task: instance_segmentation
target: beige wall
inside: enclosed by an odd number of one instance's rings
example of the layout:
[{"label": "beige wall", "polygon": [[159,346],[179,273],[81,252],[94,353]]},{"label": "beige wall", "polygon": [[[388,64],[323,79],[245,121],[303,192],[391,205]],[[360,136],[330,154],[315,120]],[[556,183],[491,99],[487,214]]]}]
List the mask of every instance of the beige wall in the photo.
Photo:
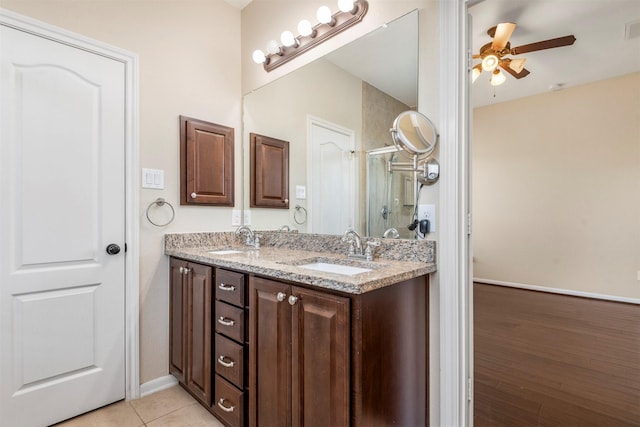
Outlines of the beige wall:
[{"label": "beige wall", "polygon": [[[42,1],[20,0],[1,0],[0,6],[13,11],[131,51],[139,55],[140,79],[140,166],[165,170],[165,190],[140,189],[140,318],[141,384],[168,374],[168,259],[162,254],[162,237],[165,232],[231,230],[231,208],[181,207],[179,203],[179,142],[178,115],[183,114],[235,128],[237,166],[241,155],[240,11],[219,0],[141,1],[119,0],[50,0]],[[163,197],[176,207],[176,219],[169,227],[157,228],[149,224],[144,215],[147,206],[158,197]],[[236,205],[240,206],[241,168],[236,167]]]},{"label": "beige wall", "polygon": [[474,275],[478,278],[640,299],[640,93],[640,72],[616,78],[474,110],[473,146]]}]

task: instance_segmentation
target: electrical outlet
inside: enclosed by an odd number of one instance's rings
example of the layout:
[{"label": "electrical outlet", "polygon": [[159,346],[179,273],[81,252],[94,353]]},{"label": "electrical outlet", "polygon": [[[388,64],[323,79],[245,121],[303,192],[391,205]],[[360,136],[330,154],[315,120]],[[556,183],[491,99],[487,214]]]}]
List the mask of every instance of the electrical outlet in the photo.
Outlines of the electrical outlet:
[{"label": "electrical outlet", "polygon": [[250,210],[245,210],[244,213],[244,220],[243,225],[250,225],[251,223],[251,214]]},{"label": "electrical outlet", "polygon": [[419,204],[418,207],[418,220],[426,219],[429,220],[429,232],[436,232],[436,212],[435,205],[431,204]]},{"label": "electrical outlet", "polygon": [[241,224],[241,211],[239,210],[234,209],[233,211],[232,209],[232,214],[231,225],[234,226],[240,226]]}]

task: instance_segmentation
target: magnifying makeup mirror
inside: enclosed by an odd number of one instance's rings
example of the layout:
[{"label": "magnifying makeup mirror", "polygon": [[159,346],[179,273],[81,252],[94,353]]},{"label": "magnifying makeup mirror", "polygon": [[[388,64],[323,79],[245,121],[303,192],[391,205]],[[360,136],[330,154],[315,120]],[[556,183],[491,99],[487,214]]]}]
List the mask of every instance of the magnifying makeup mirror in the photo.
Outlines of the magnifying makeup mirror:
[{"label": "magnifying makeup mirror", "polygon": [[400,113],[394,121],[390,130],[394,143],[397,147],[422,160],[430,156],[437,144],[438,136],[436,129],[432,122],[424,115],[416,111],[409,110]]}]

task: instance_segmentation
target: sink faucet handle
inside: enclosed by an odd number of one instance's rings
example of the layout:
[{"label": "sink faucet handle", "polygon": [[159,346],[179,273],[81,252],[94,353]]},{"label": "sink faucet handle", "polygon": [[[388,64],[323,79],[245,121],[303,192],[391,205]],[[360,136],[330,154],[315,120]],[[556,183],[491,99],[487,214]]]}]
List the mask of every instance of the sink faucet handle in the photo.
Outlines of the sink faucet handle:
[{"label": "sink faucet handle", "polygon": [[262,235],[260,234],[255,234],[254,237],[253,242],[253,246],[257,249],[261,248],[260,247],[260,240],[262,237]]},{"label": "sink faucet handle", "polygon": [[366,244],[367,246],[365,250],[365,257],[367,261],[372,261],[374,253],[375,247],[378,247],[382,244],[378,241],[368,241]]}]

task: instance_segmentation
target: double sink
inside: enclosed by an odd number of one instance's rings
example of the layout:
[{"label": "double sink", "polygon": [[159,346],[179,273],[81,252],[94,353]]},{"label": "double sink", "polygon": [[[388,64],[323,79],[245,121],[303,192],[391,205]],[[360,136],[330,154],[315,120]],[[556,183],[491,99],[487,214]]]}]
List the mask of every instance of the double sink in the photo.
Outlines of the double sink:
[{"label": "double sink", "polygon": [[[310,270],[349,276],[354,276],[360,274],[367,273],[377,269],[385,267],[385,264],[372,261],[359,260],[348,258],[340,259],[325,257],[313,257],[292,261],[287,261],[279,262],[282,264]],[[213,255],[228,255],[239,254],[249,252],[255,252],[255,249],[239,250],[230,248],[210,251],[207,252]]]}]

